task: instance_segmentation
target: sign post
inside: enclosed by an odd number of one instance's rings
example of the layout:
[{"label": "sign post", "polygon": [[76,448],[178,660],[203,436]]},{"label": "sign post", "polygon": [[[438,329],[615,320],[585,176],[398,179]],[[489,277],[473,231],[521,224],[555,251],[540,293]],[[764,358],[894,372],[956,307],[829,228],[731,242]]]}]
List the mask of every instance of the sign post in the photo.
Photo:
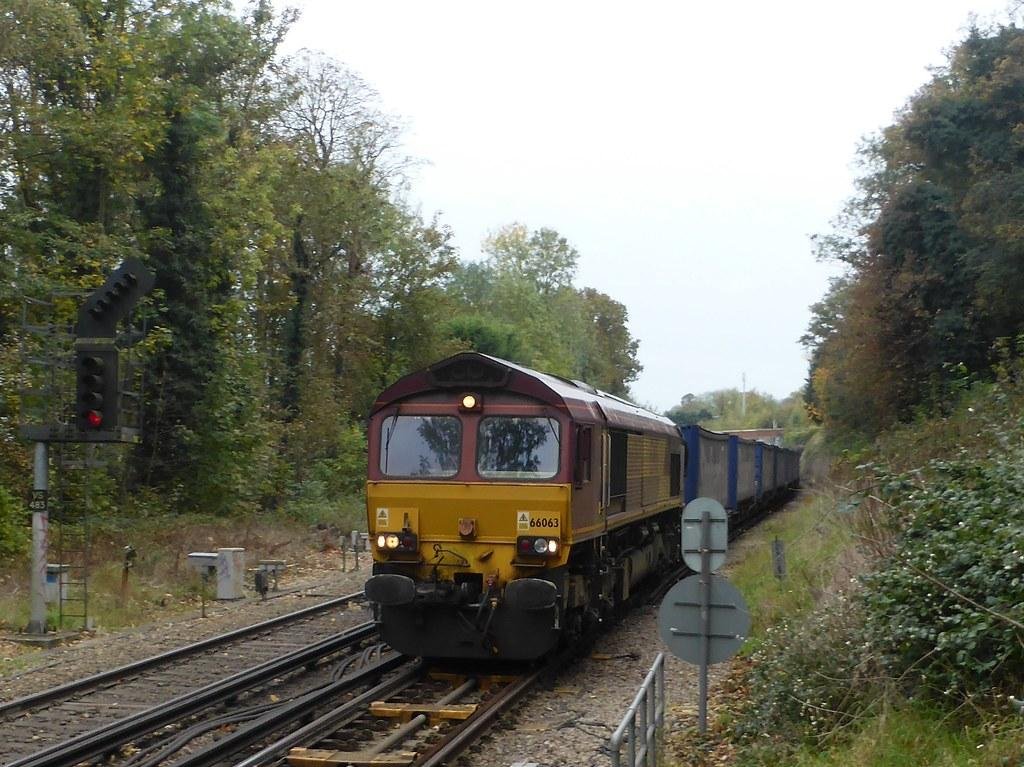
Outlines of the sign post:
[{"label": "sign post", "polygon": [[773,570],[775,577],[782,581],[787,575],[786,567],[785,553],[783,541],[777,537],[773,539],[772,548],[772,552]]},{"label": "sign post", "polygon": [[718,502],[708,498],[699,498],[689,503],[682,514],[682,550],[685,563],[697,573],[682,580],[669,590],[660,606],[658,618],[659,634],[672,653],[683,660],[699,667],[699,728],[701,733],[707,732],[708,666],[730,658],[739,648],[750,631],[751,619],[742,595],[725,579],[712,573],[724,564],[728,538],[726,512]]}]

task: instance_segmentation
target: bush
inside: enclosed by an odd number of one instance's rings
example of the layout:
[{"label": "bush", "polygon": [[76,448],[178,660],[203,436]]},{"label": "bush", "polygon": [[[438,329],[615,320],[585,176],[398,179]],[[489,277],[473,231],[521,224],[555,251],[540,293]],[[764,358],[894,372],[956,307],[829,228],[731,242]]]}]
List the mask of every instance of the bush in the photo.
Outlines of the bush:
[{"label": "bush", "polygon": [[864,576],[861,597],[872,643],[883,655],[892,674],[902,676],[912,673],[916,681],[937,692],[960,695],[1003,691],[1019,694],[1024,677],[1024,494],[1024,449],[1018,446],[980,459],[965,455],[953,460],[935,460],[925,472],[880,477],[883,496],[903,530],[896,538],[894,553],[872,573]]},{"label": "bush", "polygon": [[881,691],[873,658],[860,630],[865,616],[856,601],[837,596],[834,602],[801,620],[781,623],[768,630],[764,641],[751,656],[752,668],[749,678],[750,693],[746,708],[737,720],[735,730],[741,737],[785,751],[802,743],[819,740],[842,729],[858,719],[879,697]]},{"label": "bush", "polygon": [[23,504],[18,503],[16,499],[4,487],[0,485],[0,561],[16,559],[26,555],[31,538],[28,514]]}]

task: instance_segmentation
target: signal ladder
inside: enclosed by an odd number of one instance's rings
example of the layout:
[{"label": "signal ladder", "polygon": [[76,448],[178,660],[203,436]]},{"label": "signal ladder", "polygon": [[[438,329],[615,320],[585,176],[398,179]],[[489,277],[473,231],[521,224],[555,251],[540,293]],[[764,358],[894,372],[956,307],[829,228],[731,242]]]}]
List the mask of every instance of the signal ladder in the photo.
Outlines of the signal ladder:
[{"label": "signal ladder", "polygon": [[[68,496],[68,480],[72,472],[105,468],[107,462],[96,458],[97,446],[92,444],[81,445],[62,443],[58,449],[57,463],[58,497],[51,520],[51,540],[61,572],[57,572],[58,584],[58,619],[61,628],[77,625],[83,628],[90,628],[89,609],[89,579],[91,559],[90,513],[92,509],[90,485],[87,475],[80,489],[80,498],[76,500]],[[74,457],[77,452],[81,457]]]}]

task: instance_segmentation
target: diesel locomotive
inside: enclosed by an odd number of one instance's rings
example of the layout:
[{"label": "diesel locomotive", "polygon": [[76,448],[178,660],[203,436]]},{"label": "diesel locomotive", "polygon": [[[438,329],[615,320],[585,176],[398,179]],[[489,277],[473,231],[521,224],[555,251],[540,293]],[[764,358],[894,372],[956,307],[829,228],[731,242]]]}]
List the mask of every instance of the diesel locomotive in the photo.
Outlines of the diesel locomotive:
[{"label": "diesel locomotive", "polygon": [[384,640],[401,653],[424,657],[534,659],[581,634],[629,600],[643,580],[674,567],[680,559],[680,508],[689,498],[709,494],[740,514],[797,482],[798,466],[791,452],[691,427],[681,431],[672,421],[580,382],[549,375],[483,354],[461,353],[397,381],[378,396],[369,418],[367,508],[374,563],[365,591],[374,608]]}]

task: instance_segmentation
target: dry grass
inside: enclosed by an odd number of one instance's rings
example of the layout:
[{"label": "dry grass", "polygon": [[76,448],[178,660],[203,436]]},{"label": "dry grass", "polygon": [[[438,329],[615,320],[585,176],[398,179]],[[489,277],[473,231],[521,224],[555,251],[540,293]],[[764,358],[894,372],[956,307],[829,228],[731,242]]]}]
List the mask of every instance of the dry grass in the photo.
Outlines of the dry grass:
[{"label": "dry grass", "polygon": [[[246,549],[246,564],[253,567],[259,559],[285,559],[292,563],[308,561],[320,552],[337,548],[338,532],[330,528],[320,529],[299,522],[268,516],[228,519],[177,516],[116,522],[108,520],[90,530],[89,613],[94,625],[110,630],[138,625],[155,619],[162,615],[191,608],[198,600],[199,583],[187,565],[187,554],[193,551],[215,551],[218,547],[238,546]],[[29,616],[29,570],[26,562],[9,563],[0,573],[0,631],[17,632],[27,624]],[[123,552],[126,545],[132,545],[138,554],[130,571],[126,589],[122,591]],[[58,614],[55,608],[49,610],[49,622],[56,628]],[[65,627],[78,628],[81,621],[70,620]],[[8,647],[5,657],[18,654]]]}]

